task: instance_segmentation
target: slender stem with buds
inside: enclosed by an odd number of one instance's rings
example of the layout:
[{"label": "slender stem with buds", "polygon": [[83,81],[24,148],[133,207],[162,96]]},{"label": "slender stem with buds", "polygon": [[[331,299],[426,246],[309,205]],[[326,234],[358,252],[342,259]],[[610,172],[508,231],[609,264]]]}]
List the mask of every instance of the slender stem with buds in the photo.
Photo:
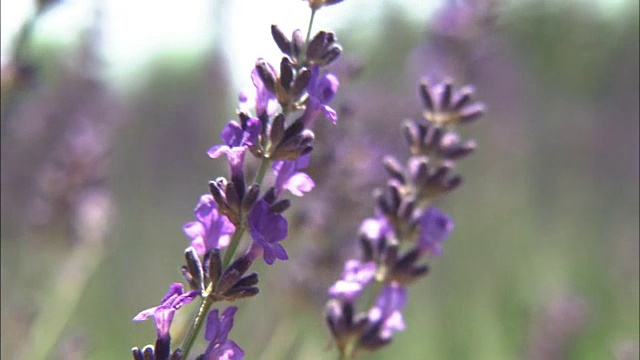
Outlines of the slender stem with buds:
[{"label": "slender stem with buds", "polygon": [[306,50],[309,44],[311,37],[311,33],[314,20],[316,12],[316,9],[311,9],[311,14],[307,31],[304,48],[301,55],[302,59],[301,63],[304,63],[306,56]]},{"label": "slender stem with buds", "polygon": [[310,40],[312,27],[316,12],[316,9],[312,9],[309,23],[307,32],[307,36],[305,41],[305,45],[308,45]]},{"label": "slender stem with buds", "polygon": [[[214,301],[209,295],[213,290],[211,283],[206,290],[202,293],[203,299],[197,312],[193,319],[185,337],[181,348],[183,354],[183,358],[187,359],[191,349],[203,325],[205,319]],[[246,214],[243,214],[241,220],[242,224],[237,227],[230,241],[229,246],[225,252],[222,264],[223,269],[228,267],[232,261],[238,247],[247,228],[244,224]],[[272,162],[268,157],[264,157],[256,175],[254,183],[261,187],[267,171]],[[316,10],[312,8],[305,44],[305,49],[307,48],[311,37],[311,31]],[[344,359],[350,359],[350,356]]]},{"label": "slender stem with buds", "polygon": [[183,359],[187,359],[192,346],[203,325],[205,317],[214,301],[207,295],[214,289],[207,288],[206,294],[203,294],[203,299],[198,311],[198,312],[194,318],[186,336],[185,337],[181,348],[183,352]]}]

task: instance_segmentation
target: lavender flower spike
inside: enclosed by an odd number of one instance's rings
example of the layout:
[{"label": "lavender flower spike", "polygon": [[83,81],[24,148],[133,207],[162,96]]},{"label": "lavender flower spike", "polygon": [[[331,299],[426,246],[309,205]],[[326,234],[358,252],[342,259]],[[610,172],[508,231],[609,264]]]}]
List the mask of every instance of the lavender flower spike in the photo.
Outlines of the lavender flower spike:
[{"label": "lavender flower spike", "polygon": [[284,240],[287,236],[288,231],[286,219],[280,213],[271,213],[269,204],[264,200],[258,200],[254,205],[249,215],[248,220],[249,230],[251,235],[254,240],[248,252],[250,258],[255,259],[262,253],[265,262],[270,265],[274,263],[275,259],[287,260],[288,256],[284,248],[278,242]]},{"label": "lavender flower spike", "polygon": [[272,166],[275,176],[275,193],[277,197],[285,189],[289,190],[294,196],[303,196],[305,192],[311,191],[315,185],[314,180],[307,174],[297,170],[307,168],[309,164],[310,153],[302,156],[295,160],[291,160],[275,161]]},{"label": "lavender flower spike", "polygon": [[195,248],[196,252],[201,255],[205,254],[210,249],[219,249],[224,248],[229,245],[231,234],[235,232],[235,227],[226,216],[219,212],[214,198],[207,194],[202,196],[194,211],[197,221],[191,222],[184,225],[183,232],[192,239],[191,246]]},{"label": "lavender flower spike", "polygon": [[420,230],[418,238],[418,249],[422,252],[427,252],[432,255],[437,256],[441,255],[442,251],[442,244],[448,237],[453,229],[454,224],[451,218],[434,207],[429,207],[418,217],[418,223]]},{"label": "lavender flower spike", "polygon": [[234,316],[238,307],[231,306],[224,310],[220,317],[218,317],[218,309],[211,311],[207,318],[205,333],[205,339],[210,342],[205,352],[196,359],[200,360],[242,360],[244,356],[244,351],[234,342],[228,339],[228,335],[233,326]]}]

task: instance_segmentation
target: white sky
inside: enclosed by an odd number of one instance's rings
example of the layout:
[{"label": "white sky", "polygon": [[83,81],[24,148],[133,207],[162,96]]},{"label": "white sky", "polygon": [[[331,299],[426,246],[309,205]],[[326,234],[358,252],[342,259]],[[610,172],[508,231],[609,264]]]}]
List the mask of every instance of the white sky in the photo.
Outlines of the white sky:
[{"label": "white sky", "polygon": [[[109,67],[108,75],[115,85],[124,85],[143,70],[146,62],[161,52],[175,56],[188,55],[209,48],[213,40],[219,43],[226,51],[228,63],[232,64],[234,85],[238,89],[249,85],[249,73],[258,56],[274,62],[279,61],[280,54],[270,36],[269,27],[272,23],[278,24],[287,35],[295,28],[301,28],[305,33],[310,13],[305,1],[298,0],[108,0],[61,0],[65,4],[56,7],[42,18],[37,31],[39,40],[70,44],[93,17],[93,6],[98,3],[103,12],[103,55]],[[315,31],[321,28],[336,29],[343,23],[356,21],[364,26],[371,24],[370,29],[363,29],[366,37],[375,35],[375,25],[386,6],[391,4],[402,5],[407,17],[418,21],[425,20],[441,2],[433,0],[414,1],[392,0],[346,0],[339,4],[325,8],[318,12],[314,26]],[[27,0],[0,0],[1,38],[0,54],[3,65],[6,60],[11,41],[24,21],[33,11],[32,2]],[[600,7],[608,9],[620,9],[626,0],[599,0]],[[582,0],[593,6],[594,0]]]},{"label": "white sky", "polygon": [[[118,85],[144,69],[146,62],[159,53],[178,55],[182,53],[187,55],[209,48],[213,41],[219,42],[234,70],[232,78],[238,87],[249,84],[249,73],[258,57],[263,57],[274,62],[279,61],[280,55],[270,36],[270,25],[275,22],[289,35],[296,27],[306,31],[310,12],[306,2],[298,0],[229,0],[225,1],[199,0],[170,1],[166,0],[64,0],[64,5],[55,7],[40,20],[37,30],[39,41],[62,43],[71,43],[93,17],[93,7],[98,3],[103,13],[103,55],[109,67],[108,76]],[[370,20],[374,23],[382,8],[383,1],[359,0],[347,0],[340,4],[322,9],[316,16],[314,29],[325,28],[334,29],[338,24],[349,21],[356,13],[360,21]],[[34,10],[31,1],[15,0],[1,0],[1,44],[0,53],[3,65],[10,50],[12,40],[24,21]],[[423,1],[421,6],[413,6],[407,15],[415,18],[426,17],[434,1]]]}]

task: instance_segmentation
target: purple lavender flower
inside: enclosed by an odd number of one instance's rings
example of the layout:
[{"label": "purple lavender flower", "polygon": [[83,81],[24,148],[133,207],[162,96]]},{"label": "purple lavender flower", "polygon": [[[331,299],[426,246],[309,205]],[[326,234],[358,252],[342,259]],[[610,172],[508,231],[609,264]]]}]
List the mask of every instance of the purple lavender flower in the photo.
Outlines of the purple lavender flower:
[{"label": "purple lavender flower", "polygon": [[314,182],[308,174],[297,171],[308,167],[309,163],[310,154],[306,154],[295,160],[290,160],[276,161],[272,164],[272,168],[276,177],[274,186],[276,195],[277,196],[285,189],[290,191],[294,196],[303,196],[305,192],[311,191],[315,185]]},{"label": "purple lavender flower", "polygon": [[271,213],[269,210],[270,206],[265,200],[260,200],[254,204],[248,218],[249,230],[251,235],[254,240],[249,250],[249,254],[250,258],[255,259],[262,251],[264,260],[269,265],[273,264],[276,258],[282,260],[287,260],[288,256],[284,248],[278,242],[284,240],[287,236],[288,231],[286,219],[280,213]]},{"label": "purple lavender flower", "polygon": [[196,252],[201,255],[214,248],[219,249],[224,248],[229,245],[230,239],[230,235],[234,233],[235,227],[226,216],[220,213],[214,198],[207,194],[202,196],[194,211],[197,221],[191,222],[184,225],[183,232],[192,239],[191,246],[195,248]]},{"label": "purple lavender flower", "polygon": [[204,337],[210,343],[202,356],[197,358],[204,360],[241,360],[244,356],[244,351],[234,342],[228,339],[228,335],[233,326],[234,316],[238,307],[231,306],[226,309],[219,318],[218,315],[218,308],[212,311],[208,314]]},{"label": "purple lavender flower", "polygon": [[208,151],[208,155],[212,158],[216,158],[223,154],[226,154],[231,167],[232,176],[237,176],[243,174],[243,168],[244,154],[247,148],[259,145],[258,141],[262,126],[258,118],[249,118],[243,126],[232,120],[228,124],[223,130],[221,136],[225,144],[212,146]]},{"label": "purple lavender flower", "polygon": [[198,296],[199,291],[194,290],[184,293],[184,289],[182,283],[173,283],[169,288],[168,292],[158,306],[152,307],[138,313],[132,320],[135,321],[141,321],[145,320],[151,316],[153,316],[156,324],[158,338],[169,338],[169,330],[175,311],[194,300]]},{"label": "purple lavender flower", "polygon": [[420,230],[418,238],[418,248],[423,252],[427,252],[438,257],[442,252],[442,243],[450,234],[453,229],[454,224],[451,218],[434,207],[430,207],[419,216],[418,223]]},{"label": "purple lavender flower", "polygon": [[311,79],[307,87],[307,92],[309,96],[306,103],[306,108],[302,117],[302,121],[306,128],[311,128],[318,115],[322,112],[328,120],[334,124],[337,123],[337,114],[335,110],[328,106],[335,96],[339,85],[337,77],[329,73],[319,77],[319,67],[314,65],[312,72]]},{"label": "purple lavender flower", "polygon": [[222,131],[221,136],[225,145],[219,145],[212,147],[209,151],[209,155],[212,157],[216,157],[219,153],[223,153],[225,146],[230,147],[251,146],[256,144],[261,130],[261,124],[258,118],[249,118],[245,126],[242,126],[232,119]]},{"label": "purple lavender flower", "polygon": [[329,288],[329,294],[333,297],[338,297],[351,302],[358,296],[365,286],[373,280],[376,270],[376,264],[373,262],[369,262],[363,263],[358,260],[353,259],[346,261],[344,271],[342,275],[341,280],[337,281],[334,285]]},{"label": "purple lavender flower", "polygon": [[[239,98],[242,109],[247,111],[255,108],[257,117],[261,117],[265,112],[267,116],[271,116],[275,114],[277,109],[277,102],[275,94],[269,91],[263,82],[257,70],[254,68],[251,73],[251,77],[254,87],[253,91],[244,91],[239,94]],[[268,64],[273,70],[275,72],[272,66]]]},{"label": "purple lavender flower", "polygon": [[390,236],[393,232],[393,229],[386,217],[381,214],[377,214],[376,218],[368,218],[362,221],[359,231],[362,234],[368,239],[373,242],[377,243],[385,238]]},{"label": "purple lavender flower", "polygon": [[368,313],[370,323],[380,324],[378,336],[384,340],[390,340],[395,331],[404,331],[405,325],[401,311],[405,307],[407,300],[407,293],[406,288],[396,283],[391,283],[383,288],[374,305]]}]

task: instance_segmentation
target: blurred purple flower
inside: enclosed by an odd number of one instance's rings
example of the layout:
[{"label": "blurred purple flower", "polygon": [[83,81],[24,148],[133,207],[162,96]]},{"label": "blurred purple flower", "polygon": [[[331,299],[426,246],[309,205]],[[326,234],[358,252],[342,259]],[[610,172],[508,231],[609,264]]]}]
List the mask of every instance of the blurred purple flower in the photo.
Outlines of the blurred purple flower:
[{"label": "blurred purple flower", "polygon": [[207,318],[205,333],[205,339],[209,341],[209,344],[203,355],[203,360],[241,360],[244,356],[244,351],[234,342],[228,339],[228,335],[233,326],[234,316],[238,307],[232,306],[226,309],[219,318],[218,316],[219,310],[217,309],[210,312]]},{"label": "blurred purple flower", "polygon": [[391,226],[387,220],[382,214],[378,214],[376,218],[368,218],[362,221],[359,231],[369,240],[376,243],[390,234],[394,231]]},{"label": "blurred purple flower", "polygon": [[372,262],[361,263],[359,260],[351,259],[346,262],[344,271],[342,275],[341,280],[337,281],[334,285],[329,288],[329,294],[333,297],[338,297],[351,302],[357,297],[365,286],[374,278],[376,270],[376,264]]},{"label": "blurred purple flower", "polygon": [[249,215],[248,220],[249,230],[251,235],[254,240],[249,251],[250,257],[255,258],[262,251],[264,260],[269,265],[273,264],[276,258],[282,260],[287,260],[288,256],[284,248],[278,242],[286,238],[288,231],[286,219],[280,213],[271,213],[269,210],[270,206],[265,200],[258,200],[254,205]]},{"label": "blurred purple flower", "polygon": [[[278,103],[277,102],[275,94],[271,93],[264,84],[258,73],[258,71],[254,68],[251,73],[251,77],[254,87],[251,91],[244,91],[239,94],[240,105],[242,110],[249,111],[255,107],[257,117],[262,116],[265,112],[269,117],[276,113]],[[267,63],[273,70],[274,74],[276,70],[271,65]]]},{"label": "blurred purple flower", "polygon": [[291,160],[275,161],[272,166],[275,176],[275,191],[277,197],[285,189],[289,190],[294,196],[303,196],[305,192],[311,191],[315,185],[313,180],[308,174],[297,171],[308,167],[309,163],[310,154],[306,154],[295,160]]},{"label": "blurred purple flower", "polygon": [[335,75],[328,73],[319,78],[319,66],[314,66],[309,84],[307,86],[307,92],[309,96],[306,103],[306,108],[302,118],[306,128],[311,128],[318,115],[322,112],[329,121],[335,124],[338,120],[336,111],[327,105],[334,99],[339,85],[339,81]]},{"label": "blurred purple flower", "polygon": [[191,222],[184,225],[183,232],[192,239],[191,246],[195,248],[196,252],[201,255],[214,248],[221,249],[229,245],[230,237],[235,231],[235,227],[226,216],[219,212],[214,198],[207,194],[202,196],[194,211],[197,221]]},{"label": "blurred purple flower", "polygon": [[165,339],[169,337],[169,330],[175,311],[194,300],[198,295],[200,291],[194,290],[184,293],[184,289],[182,283],[173,283],[169,288],[168,292],[158,306],[146,309],[138,313],[132,320],[135,321],[141,321],[145,320],[151,316],[153,316],[156,324],[157,332],[158,339],[164,338]]},{"label": "blurred purple flower", "polygon": [[255,118],[249,118],[243,127],[235,121],[230,121],[226,127],[222,130],[221,136],[224,144],[211,147],[208,151],[208,155],[212,158],[216,158],[223,154],[226,154],[231,167],[231,171],[232,175],[242,174],[243,168],[244,154],[247,148],[257,145],[261,129],[261,124],[259,119]]},{"label": "blurred purple flower", "polygon": [[454,227],[454,224],[451,218],[434,207],[430,207],[419,216],[418,223],[420,230],[418,240],[418,248],[422,251],[437,256],[441,255],[442,251],[442,243],[450,234]]},{"label": "blurred purple flower", "polygon": [[390,339],[395,331],[403,331],[405,327],[401,311],[405,307],[407,300],[407,293],[406,288],[396,283],[391,283],[383,288],[374,305],[368,312],[368,318],[371,323],[381,323],[379,337],[382,339]]}]

